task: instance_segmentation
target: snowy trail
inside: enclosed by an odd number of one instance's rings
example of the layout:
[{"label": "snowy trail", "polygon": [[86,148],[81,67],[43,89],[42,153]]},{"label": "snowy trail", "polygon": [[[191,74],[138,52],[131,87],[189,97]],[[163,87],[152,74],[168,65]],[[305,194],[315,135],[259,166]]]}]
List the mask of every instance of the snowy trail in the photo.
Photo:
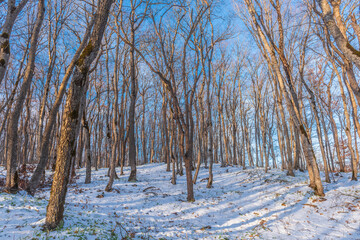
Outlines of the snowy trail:
[{"label": "snowy trail", "polygon": [[[85,168],[77,172],[80,177],[77,182],[69,187],[65,209],[65,223],[61,228],[49,233],[40,231],[45,217],[49,188],[33,197],[21,191],[18,195],[0,194],[0,239],[121,239],[127,236],[131,239],[360,239],[360,186],[358,182],[351,182],[349,173],[334,177],[336,182],[329,184],[324,183],[326,195],[323,199],[313,195],[311,190],[307,185],[307,173],[296,172],[296,178],[286,176],[285,172],[273,168],[266,175],[262,169],[243,169],[236,167],[220,168],[218,164],[214,166],[214,184],[212,189],[206,189],[207,169],[201,168],[197,183],[194,187],[196,200],[193,204],[186,202],[186,191],[185,176],[178,177],[176,186],[170,183],[171,173],[165,172],[166,166],[162,164],[138,166],[138,182],[130,183],[126,181],[130,170],[126,168],[125,175],[114,183],[114,191],[108,193],[103,191],[107,183],[106,168],[93,173],[91,184],[84,184]],[[0,176],[4,177],[5,171],[1,169]]]}]

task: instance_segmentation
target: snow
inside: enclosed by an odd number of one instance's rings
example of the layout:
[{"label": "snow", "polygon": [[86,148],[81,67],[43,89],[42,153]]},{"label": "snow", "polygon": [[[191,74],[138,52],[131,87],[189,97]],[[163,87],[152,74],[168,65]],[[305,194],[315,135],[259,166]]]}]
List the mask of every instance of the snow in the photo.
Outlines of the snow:
[{"label": "snow", "polygon": [[[218,165],[214,166],[214,178],[213,189],[206,188],[208,173],[208,169],[201,168],[197,183],[194,187],[196,201],[192,203],[186,202],[186,176],[178,176],[176,185],[170,184],[171,172],[166,172],[166,165],[160,164],[138,166],[137,176],[138,182],[127,182],[130,170],[125,168],[125,175],[114,181],[114,190],[110,192],[103,192],[108,181],[107,168],[92,172],[92,184],[84,184],[85,169],[79,169],[77,182],[69,186],[66,202],[63,226],[51,232],[43,232],[41,228],[45,221],[46,208],[50,192],[48,187],[44,189],[34,197],[28,195],[23,191],[15,195],[0,192],[0,239],[173,239],[360,239],[360,186],[358,182],[350,181],[350,173],[335,174],[330,184],[324,183],[326,196],[322,198],[313,195],[313,191],[308,186],[307,172],[296,172],[296,177],[291,177],[277,169],[271,169],[266,175],[263,169],[250,169],[243,170],[239,167],[230,167],[222,168]],[[0,177],[6,177],[3,167],[0,171]]]}]

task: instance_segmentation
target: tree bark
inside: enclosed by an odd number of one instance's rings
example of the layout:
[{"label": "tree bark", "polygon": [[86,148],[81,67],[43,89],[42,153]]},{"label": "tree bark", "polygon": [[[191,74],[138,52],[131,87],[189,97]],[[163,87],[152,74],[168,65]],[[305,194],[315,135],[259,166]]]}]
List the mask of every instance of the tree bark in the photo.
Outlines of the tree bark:
[{"label": "tree bark", "polygon": [[42,138],[40,144],[39,148],[40,148],[39,162],[30,180],[26,190],[32,195],[34,194],[39,184],[45,170],[46,165],[49,158],[49,149],[51,133],[54,127],[62,101],[63,97],[65,94],[68,82],[80,56],[85,47],[90,36],[91,30],[95,21],[93,19],[88,25],[82,41],[79,47],[74,55],[72,60],[68,67],[64,76],[53,106],[51,108]]},{"label": "tree bark", "polygon": [[118,73],[119,51],[120,39],[118,38],[117,40],[116,51],[114,69],[113,84],[112,82],[114,93],[114,111],[112,125],[113,135],[112,133],[113,139],[112,152],[110,162],[110,168],[109,181],[104,190],[108,192],[112,190],[112,187],[116,173],[115,168],[116,170],[116,165],[118,145],[118,128],[117,130],[118,124]]},{"label": "tree bark", "polygon": [[39,36],[45,13],[45,0],[39,0],[37,7],[38,11],[30,42],[30,46],[28,59],[23,82],[16,102],[12,113],[10,117],[7,136],[7,169],[6,184],[5,188],[11,192],[17,192],[18,188],[17,175],[18,142],[18,124],[19,120],[23,107],[24,102],[27,94],[31,86],[35,68],[35,62],[37,47]]},{"label": "tree bark", "polygon": [[11,46],[10,48],[10,39],[13,27],[18,15],[22,10],[25,6],[27,4],[28,0],[23,0],[17,5],[19,6],[15,6],[16,0],[8,0],[7,3],[8,8],[6,18],[4,23],[1,27],[0,38],[0,85],[1,83],[4,78],[8,64],[9,64]]},{"label": "tree bark", "polygon": [[[130,92],[131,92],[130,96],[129,117],[128,115],[129,127],[128,131],[129,141],[129,163],[131,170],[130,177],[129,175],[128,181],[133,182],[137,182],[136,175],[136,155],[135,132],[135,112],[137,92],[137,82],[135,68],[136,68],[135,57],[135,51],[133,47],[130,50],[130,77],[131,83]],[[134,46],[135,42],[135,38],[134,19],[134,15],[133,10],[131,16],[132,16],[131,35],[131,42]]]},{"label": "tree bark", "polygon": [[86,117],[86,113],[84,109],[83,115],[83,119],[82,117],[83,122],[83,126],[85,131],[85,159],[86,169],[85,184],[87,184],[91,183],[91,153],[90,142],[91,144],[90,128],[89,123]]},{"label": "tree bark", "polygon": [[[360,69],[360,51],[357,51],[350,43],[347,38],[346,33],[345,25],[342,20],[340,14],[339,7],[340,1],[331,1],[333,6],[333,12],[327,0],[317,0],[318,4],[319,4],[322,11],[322,17],[327,29],[328,29],[333,37],[338,48],[347,59],[352,62]],[[351,88],[358,101],[358,105],[360,106],[360,88],[358,84],[354,78],[349,78],[350,82]]]},{"label": "tree bark", "polygon": [[77,62],[73,77],[67,97],[67,99],[63,115],[61,130],[61,136],[57,150],[57,162],[49,202],[47,208],[45,228],[50,230],[56,228],[63,219],[64,206],[67,189],[67,185],[69,180],[70,169],[71,161],[70,163],[71,156],[74,156],[73,148],[75,143],[76,128],[79,122],[81,100],[85,99],[87,80],[88,82],[88,71],[99,50],[108,19],[110,8],[112,4],[113,0],[99,0],[95,20],[94,27],[88,45],[83,51]]}]

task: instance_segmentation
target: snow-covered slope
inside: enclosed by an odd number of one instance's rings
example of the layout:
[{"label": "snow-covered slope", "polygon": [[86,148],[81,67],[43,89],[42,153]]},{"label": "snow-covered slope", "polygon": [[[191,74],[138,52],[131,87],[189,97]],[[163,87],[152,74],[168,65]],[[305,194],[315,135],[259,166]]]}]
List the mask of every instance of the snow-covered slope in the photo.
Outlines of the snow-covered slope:
[{"label": "snow-covered slope", "polygon": [[[170,183],[171,173],[165,172],[166,166],[162,164],[138,166],[138,183],[127,183],[129,168],[114,184],[114,191],[108,193],[103,191],[107,183],[106,168],[93,173],[91,184],[84,184],[85,168],[77,172],[80,177],[68,190],[64,225],[50,233],[40,231],[45,218],[49,189],[44,189],[33,198],[24,192],[14,195],[0,193],[0,239],[134,239],[360,239],[360,182],[351,182],[349,174],[333,175],[333,183],[325,185],[326,196],[322,198],[313,195],[312,191],[307,185],[307,173],[296,172],[296,178],[286,176],[285,172],[274,169],[265,174],[263,169],[243,169],[236,167],[219,168],[218,164],[214,166],[214,183],[211,189],[206,188],[207,169],[201,168],[197,183],[194,187],[196,201],[192,203],[186,202],[186,191],[185,176],[178,177],[176,186]],[[6,173],[2,168],[0,173],[3,178]]]}]

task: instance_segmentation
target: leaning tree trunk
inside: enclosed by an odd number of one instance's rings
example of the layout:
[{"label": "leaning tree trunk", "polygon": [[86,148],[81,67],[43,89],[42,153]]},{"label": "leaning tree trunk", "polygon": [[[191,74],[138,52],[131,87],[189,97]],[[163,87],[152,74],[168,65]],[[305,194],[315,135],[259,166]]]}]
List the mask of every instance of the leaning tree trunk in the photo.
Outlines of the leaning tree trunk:
[{"label": "leaning tree trunk", "polygon": [[329,169],[326,158],[324,142],[322,137],[323,135],[321,127],[319,114],[316,105],[316,101],[315,96],[311,89],[310,89],[302,78],[301,78],[305,87],[308,92],[310,96],[310,104],[314,114],[316,122],[317,132],[319,143],[320,148],[324,164],[325,176],[326,180],[325,181],[330,184]]},{"label": "leaning tree trunk", "polygon": [[[326,27],[325,32],[328,29],[334,40],[338,49],[339,49],[346,59],[345,58],[345,62],[349,61],[353,63],[360,69],[360,51],[356,50],[350,43],[346,35],[346,28],[344,23],[340,15],[340,7],[339,5],[341,1],[331,1],[334,9],[331,9],[328,0],[317,0],[318,3],[322,11],[322,17]],[[355,78],[349,78],[351,88],[357,100],[360,106],[360,88]]]},{"label": "leaning tree trunk", "polygon": [[[348,111],[347,100],[344,91],[343,86],[340,79],[338,79],[341,93],[342,99],[343,101],[344,113],[346,120],[346,126],[345,131],[347,136],[348,142],[348,147],[350,151],[351,160],[352,174],[352,178],[351,180],[357,181],[357,163],[355,155],[355,152],[353,148],[351,132],[350,133],[351,125],[351,120],[350,115]],[[343,78],[346,78],[345,73],[344,71],[343,74]]]},{"label": "leaning tree trunk", "polygon": [[14,109],[10,117],[7,136],[7,168],[6,185],[6,189],[11,192],[16,192],[18,189],[17,165],[18,151],[18,124],[19,120],[23,107],[24,102],[29,90],[30,89],[35,68],[35,60],[38,41],[39,36],[45,13],[45,0],[39,0],[38,7],[37,6],[38,11],[30,42],[31,46],[29,50],[28,62],[26,68],[24,78],[17,100],[15,104]]},{"label": "leaning tree trunk", "polygon": [[31,178],[26,190],[32,195],[34,194],[37,188],[44,173],[46,165],[48,161],[49,157],[49,153],[50,139],[52,131],[56,122],[56,120],[62,101],[64,94],[65,94],[67,85],[74,68],[80,55],[84,49],[89,38],[94,21],[93,19],[89,25],[88,25],[82,41],[79,47],[74,55],[72,60],[67,69],[63,79],[54,104],[50,111],[43,135],[41,139],[40,146],[38,146],[38,150],[40,153],[39,158],[39,162],[36,168],[34,173]]},{"label": "leaning tree trunk", "polygon": [[70,159],[74,154],[73,150],[76,139],[76,130],[79,120],[81,100],[85,99],[86,93],[86,87],[88,79],[88,71],[99,50],[108,19],[110,8],[112,4],[113,0],[99,0],[97,13],[95,15],[95,22],[89,43],[82,53],[77,62],[74,72],[73,78],[67,95],[67,99],[62,119],[61,135],[57,150],[57,162],[49,202],[47,209],[45,228],[50,230],[56,228],[63,219],[64,206],[71,165]]},{"label": "leaning tree trunk", "polygon": [[[335,147],[337,155],[337,158],[339,162],[339,167],[340,172],[345,172],[345,162],[342,156],[341,156],[339,140],[338,133],[337,124],[336,126],[335,120],[333,116],[332,102],[331,87],[331,79],[330,82],[327,88],[328,104],[327,113],[328,113],[331,125]],[[334,60],[333,52],[331,52],[328,44],[323,40],[323,47],[325,51],[337,77],[340,82],[341,77]]]},{"label": "leaning tree trunk", "polygon": [[13,27],[17,17],[26,4],[27,4],[28,0],[23,0],[17,5],[19,6],[15,6],[16,0],[8,0],[7,4],[8,8],[6,18],[4,23],[1,27],[0,38],[0,85],[1,83],[4,78],[9,61],[10,57],[10,38],[12,30]]}]

